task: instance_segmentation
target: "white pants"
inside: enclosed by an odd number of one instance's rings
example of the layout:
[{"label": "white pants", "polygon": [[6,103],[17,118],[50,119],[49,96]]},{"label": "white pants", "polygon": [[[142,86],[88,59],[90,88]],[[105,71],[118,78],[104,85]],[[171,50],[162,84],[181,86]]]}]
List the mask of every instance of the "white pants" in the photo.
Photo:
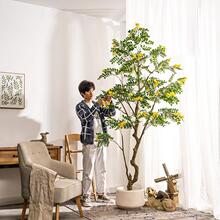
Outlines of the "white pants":
[{"label": "white pants", "polygon": [[83,195],[86,196],[90,194],[90,187],[92,182],[93,174],[94,173],[95,174],[96,186],[96,190],[97,194],[101,194],[105,193],[106,181],[106,167],[105,163],[106,155],[106,151],[105,147],[98,147],[97,148],[95,144],[91,145],[83,145],[83,151],[82,149],[83,157],[83,177],[82,181],[83,187]]}]

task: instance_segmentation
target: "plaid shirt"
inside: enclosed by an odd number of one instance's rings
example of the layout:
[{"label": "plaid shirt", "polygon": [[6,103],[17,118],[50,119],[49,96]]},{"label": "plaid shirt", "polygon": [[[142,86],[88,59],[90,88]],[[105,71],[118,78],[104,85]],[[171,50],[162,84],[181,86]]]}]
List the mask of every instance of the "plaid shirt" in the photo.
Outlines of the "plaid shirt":
[{"label": "plaid shirt", "polygon": [[105,119],[106,116],[114,116],[116,112],[115,113],[115,109],[111,109],[103,108],[96,102],[93,101],[93,105],[90,109],[89,106],[83,101],[82,101],[76,105],[76,111],[77,115],[79,118],[80,119],[82,128],[80,136],[81,142],[84,144],[93,144],[94,142],[94,115],[96,111],[98,112],[101,122],[103,132],[107,132],[107,127],[104,119]]}]

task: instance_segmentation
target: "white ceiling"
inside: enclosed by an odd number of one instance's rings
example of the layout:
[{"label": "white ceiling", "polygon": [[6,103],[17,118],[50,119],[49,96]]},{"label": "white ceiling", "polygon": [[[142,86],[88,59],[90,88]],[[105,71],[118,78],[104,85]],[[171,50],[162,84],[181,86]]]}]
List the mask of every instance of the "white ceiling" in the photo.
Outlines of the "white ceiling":
[{"label": "white ceiling", "polygon": [[120,21],[124,20],[125,14],[125,8],[126,0],[15,0],[18,1],[38,5],[54,8],[67,11],[72,11],[76,13],[86,14],[92,16],[103,17],[107,17],[112,18],[116,20],[120,20]]}]

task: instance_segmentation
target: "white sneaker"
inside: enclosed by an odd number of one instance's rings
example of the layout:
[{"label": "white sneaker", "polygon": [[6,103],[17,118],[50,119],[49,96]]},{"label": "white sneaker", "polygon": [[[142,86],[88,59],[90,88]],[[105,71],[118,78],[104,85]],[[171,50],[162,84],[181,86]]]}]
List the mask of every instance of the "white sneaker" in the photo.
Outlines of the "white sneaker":
[{"label": "white sneaker", "polygon": [[101,194],[97,196],[97,201],[104,202],[109,202],[110,200],[110,198],[105,194]]},{"label": "white sneaker", "polygon": [[82,206],[87,207],[92,207],[91,201],[89,197],[83,197],[82,204]]}]

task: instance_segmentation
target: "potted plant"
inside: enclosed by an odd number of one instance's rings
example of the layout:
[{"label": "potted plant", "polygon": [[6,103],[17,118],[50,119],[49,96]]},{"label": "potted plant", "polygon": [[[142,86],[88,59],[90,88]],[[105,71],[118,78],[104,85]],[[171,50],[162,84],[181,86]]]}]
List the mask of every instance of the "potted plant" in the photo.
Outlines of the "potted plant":
[{"label": "potted plant", "polygon": [[[148,29],[140,27],[138,23],[134,28],[128,32],[127,38],[119,41],[113,38],[111,51],[112,53],[112,58],[110,62],[115,65],[113,67],[104,69],[98,79],[106,79],[109,77],[115,77],[117,83],[106,91],[102,91],[100,97],[112,96],[113,102],[109,103],[105,103],[108,108],[114,107],[120,112],[119,117],[106,118],[107,123],[110,128],[121,131],[121,142],[119,143],[107,133],[99,133],[97,137],[100,146],[107,145],[112,141],[119,147],[123,155],[124,162],[127,180],[127,190],[132,191],[134,183],[137,182],[139,174],[139,167],[136,161],[136,157],[142,140],[146,130],[151,126],[165,126],[172,122],[180,124],[183,119],[183,115],[179,111],[177,105],[179,101],[178,95],[182,93],[182,89],[187,77],[178,77],[177,71],[182,69],[180,64],[171,64],[171,59],[167,57],[165,46],[154,46],[154,42],[149,38]],[[125,151],[123,129],[130,129],[132,135],[135,141],[134,147],[132,145],[133,153],[131,158],[126,158]],[[126,207],[128,205],[118,204],[120,199],[116,198],[116,202],[119,206]]]}]

